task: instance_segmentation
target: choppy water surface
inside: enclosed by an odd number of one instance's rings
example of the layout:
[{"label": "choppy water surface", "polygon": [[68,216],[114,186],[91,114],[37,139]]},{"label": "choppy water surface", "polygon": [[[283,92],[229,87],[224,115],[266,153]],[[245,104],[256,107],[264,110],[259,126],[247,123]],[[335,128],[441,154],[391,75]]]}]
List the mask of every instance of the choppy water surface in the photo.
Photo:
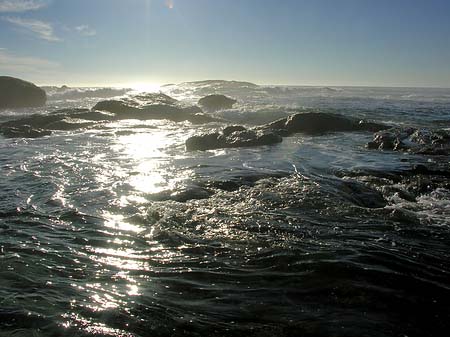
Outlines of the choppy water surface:
[{"label": "choppy water surface", "polygon": [[[365,145],[373,136],[368,133],[338,133],[316,136],[295,135],[274,146],[186,153],[183,142],[191,135],[224,126],[220,123],[199,126],[184,122],[126,120],[112,123],[100,123],[84,130],[54,132],[53,136],[36,139],[0,139],[0,336],[242,336],[444,336],[450,327],[450,183],[444,178],[437,182],[406,174],[414,164],[434,165],[449,172],[449,158],[366,150]],[[262,87],[205,83],[162,87],[168,95],[192,103],[202,96],[216,91],[238,98],[238,107],[216,114],[238,124],[261,124],[298,111],[330,111],[394,124],[446,128],[450,125],[450,90],[441,89],[325,88]],[[45,109],[0,112],[2,121],[33,113],[47,113],[63,107],[90,107],[101,99],[92,94],[66,97],[54,93]]]}]

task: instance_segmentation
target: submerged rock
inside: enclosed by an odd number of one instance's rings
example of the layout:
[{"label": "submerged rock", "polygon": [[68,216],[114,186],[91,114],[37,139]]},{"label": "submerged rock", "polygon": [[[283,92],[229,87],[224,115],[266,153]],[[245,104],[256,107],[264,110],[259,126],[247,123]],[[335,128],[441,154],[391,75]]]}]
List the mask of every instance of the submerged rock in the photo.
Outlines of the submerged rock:
[{"label": "submerged rock", "polygon": [[39,129],[32,128],[31,126],[27,125],[20,125],[22,126],[14,127],[6,127],[1,129],[0,132],[7,138],[38,138],[46,136],[51,135],[51,131],[47,130]]},{"label": "submerged rock", "polygon": [[0,109],[7,108],[37,107],[46,105],[46,92],[42,89],[31,83],[16,78],[5,76],[0,76]]},{"label": "submerged rock", "polygon": [[409,128],[390,128],[390,129],[378,132],[375,133],[372,141],[367,144],[367,148],[372,149],[399,151],[408,151],[416,154],[437,155],[450,155],[450,132],[446,130],[433,130]]},{"label": "submerged rock", "polygon": [[261,127],[260,129],[271,130],[283,136],[291,135],[297,133],[320,134],[330,132],[361,131],[371,131],[371,132],[388,129],[390,127],[383,124],[368,122],[356,119],[349,118],[341,115],[328,113],[298,113],[276,121]]},{"label": "submerged rock", "polygon": [[237,101],[224,95],[219,95],[215,94],[213,95],[209,95],[200,99],[197,104],[208,111],[214,111],[233,108],[232,107]]},{"label": "submerged rock", "polygon": [[373,189],[366,185],[356,181],[349,181],[344,180],[339,182],[338,187],[339,185],[342,194],[346,196],[347,199],[356,205],[361,207],[370,208],[382,208],[386,206],[387,202],[384,198],[381,192]]},{"label": "submerged rock", "polygon": [[166,201],[170,200],[179,202],[183,203],[189,200],[199,200],[208,198],[214,193],[208,189],[198,186],[192,185],[190,186],[186,186],[173,190],[168,190],[146,196],[150,199],[154,201]]},{"label": "submerged rock", "polygon": [[236,126],[227,128],[221,133],[213,133],[190,137],[186,141],[186,151],[203,150],[201,151],[222,148],[250,147],[255,146],[270,145],[282,142],[282,137],[272,132],[266,132],[254,130],[248,130],[243,127],[237,127]]}]

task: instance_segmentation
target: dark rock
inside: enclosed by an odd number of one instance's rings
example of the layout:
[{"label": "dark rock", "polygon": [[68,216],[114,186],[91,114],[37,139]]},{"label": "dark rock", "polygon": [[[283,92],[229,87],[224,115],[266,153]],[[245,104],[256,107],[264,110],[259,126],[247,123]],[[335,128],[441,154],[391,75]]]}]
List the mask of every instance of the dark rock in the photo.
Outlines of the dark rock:
[{"label": "dark rock", "polygon": [[43,115],[37,114],[15,120],[5,122],[0,125],[0,132],[9,137],[39,137],[51,134],[51,130],[74,130],[89,127],[93,125],[93,121],[108,121],[113,120],[113,116],[96,111],[92,111],[85,109],[65,109],[55,111],[47,115]]},{"label": "dark rock", "polygon": [[448,162],[440,163],[433,162],[426,165],[422,164],[416,164],[407,169],[387,171],[379,171],[367,170],[347,172],[345,174],[346,177],[350,176],[357,177],[358,180],[363,179],[365,183],[369,182],[371,186],[376,186],[382,191],[385,198],[389,200],[393,197],[402,199],[411,202],[416,202],[418,197],[425,193],[429,193],[441,189],[450,190],[450,167]]},{"label": "dark rock", "polygon": [[237,101],[233,99],[223,95],[208,95],[208,96],[201,98],[198,102],[199,106],[209,111],[215,111],[225,109],[229,109],[233,107],[233,106]]},{"label": "dark rock", "polygon": [[433,130],[409,128],[389,128],[391,129],[381,131],[375,133],[372,141],[367,144],[368,149],[373,149],[399,151],[406,151],[417,154],[432,155],[450,155],[450,132],[445,130]]},{"label": "dark rock", "polygon": [[218,121],[218,119],[212,117],[204,114],[200,108],[195,106],[186,107],[178,104],[176,100],[164,94],[148,94],[143,96],[136,96],[127,100],[112,100],[99,102],[92,108],[95,110],[106,111],[114,114],[116,119],[136,119],[140,120],[165,119],[176,122],[189,121],[195,124],[200,124]]},{"label": "dark rock", "polygon": [[342,193],[343,192],[347,199],[358,206],[368,208],[379,208],[386,207],[387,203],[383,196],[380,192],[369,187],[364,184],[360,183],[356,181],[344,181],[339,182],[339,187]]},{"label": "dark rock", "polygon": [[219,133],[213,133],[197,136],[193,136],[187,139],[185,144],[187,152],[188,151],[201,150],[201,151],[226,147],[225,138]]},{"label": "dark rock", "polygon": [[16,78],[4,76],[0,76],[0,109],[7,108],[37,107],[46,105],[46,92],[42,89],[31,83]]},{"label": "dark rock", "polygon": [[236,131],[245,131],[246,129],[245,127],[238,125],[232,125],[234,126],[229,126],[225,128],[222,132],[224,136],[228,136],[232,133]]},{"label": "dark rock", "polygon": [[67,117],[69,117],[72,119],[99,120],[108,120],[108,116],[97,112],[92,112],[82,112],[71,115],[59,114],[41,115],[37,114],[27,117],[16,120],[9,121],[4,123],[0,125],[0,128],[14,127],[19,128],[23,126],[30,126],[34,128],[50,129],[59,130],[59,128],[51,127],[56,125]]},{"label": "dark rock", "polygon": [[47,130],[39,129],[32,128],[31,126],[27,125],[21,125],[23,126],[13,127],[7,127],[3,128],[0,130],[4,137],[9,138],[38,138],[46,136],[51,135],[51,131]]},{"label": "dark rock", "polygon": [[324,113],[299,113],[276,121],[262,127],[262,129],[272,130],[283,136],[285,136],[297,133],[320,134],[330,132],[361,131],[383,130],[389,128],[388,126],[381,124],[370,122],[361,121],[336,114]]},{"label": "dark rock", "polygon": [[274,133],[252,130],[248,130],[242,127],[235,129],[241,131],[233,131],[229,129],[224,133],[214,133],[191,137],[186,140],[186,147],[187,151],[202,150],[208,150],[222,148],[227,148],[246,147],[270,145],[282,142],[282,137]]},{"label": "dark rock", "polygon": [[102,101],[96,104],[93,108],[93,110],[106,111],[116,114],[137,113],[139,112],[139,109],[135,107],[129,105],[123,101],[113,100],[110,100],[106,101]]}]

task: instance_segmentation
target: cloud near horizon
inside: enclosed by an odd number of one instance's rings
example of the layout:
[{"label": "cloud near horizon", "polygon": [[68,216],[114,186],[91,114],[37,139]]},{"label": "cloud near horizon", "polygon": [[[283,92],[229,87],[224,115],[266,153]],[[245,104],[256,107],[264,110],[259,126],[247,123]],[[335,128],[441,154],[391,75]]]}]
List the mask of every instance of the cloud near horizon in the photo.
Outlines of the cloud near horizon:
[{"label": "cloud near horizon", "polygon": [[32,34],[41,39],[53,42],[63,41],[54,34],[54,30],[52,25],[50,23],[32,19],[25,19],[18,17],[3,17],[2,19],[19,27],[31,32]]},{"label": "cloud near horizon", "polygon": [[84,36],[94,36],[98,33],[88,25],[81,25],[79,26],[74,27],[75,31],[76,31],[80,34]]},{"label": "cloud near horizon", "polygon": [[41,9],[42,8],[48,6],[49,2],[48,0],[0,0],[0,13],[17,12],[22,12]]},{"label": "cloud near horizon", "polygon": [[10,52],[5,48],[0,48],[0,71],[7,73],[46,73],[54,71],[60,68],[60,64],[56,62],[51,61],[44,59],[33,57],[26,57],[14,54]]}]

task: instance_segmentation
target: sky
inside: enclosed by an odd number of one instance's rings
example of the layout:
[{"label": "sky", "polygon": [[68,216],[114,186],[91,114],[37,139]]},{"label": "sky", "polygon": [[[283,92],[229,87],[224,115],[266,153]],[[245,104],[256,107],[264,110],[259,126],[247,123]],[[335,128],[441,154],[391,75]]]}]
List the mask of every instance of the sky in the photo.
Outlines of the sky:
[{"label": "sky", "polygon": [[137,84],[160,84],[209,79],[244,80],[260,84],[358,86],[450,87],[450,0],[0,0],[0,74],[22,78],[43,85],[104,86],[129,86]]}]

